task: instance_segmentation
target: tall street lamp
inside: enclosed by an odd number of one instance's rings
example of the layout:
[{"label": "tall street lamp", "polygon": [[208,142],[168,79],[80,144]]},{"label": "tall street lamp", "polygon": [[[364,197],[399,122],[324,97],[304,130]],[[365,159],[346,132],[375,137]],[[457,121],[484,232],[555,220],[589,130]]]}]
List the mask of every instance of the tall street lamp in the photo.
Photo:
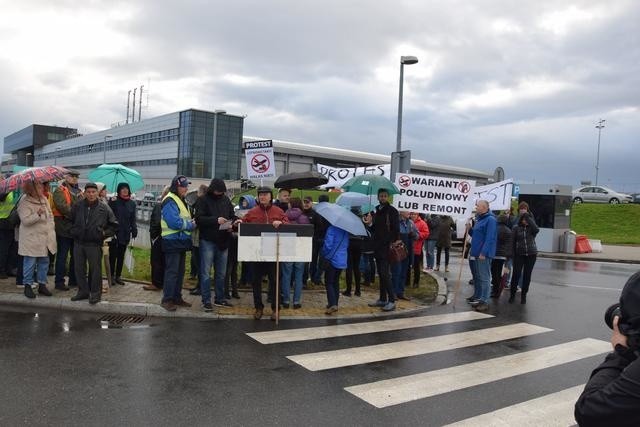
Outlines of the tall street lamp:
[{"label": "tall street lamp", "polygon": [[598,185],[599,167],[600,147],[601,137],[601,131],[605,126],[604,124],[606,120],[602,119],[599,119],[598,124],[594,127],[598,129],[598,137],[597,154],[596,167],[595,165],[596,173],[595,183],[596,187]]},{"label": "tall street lamp", "polygon": [[106,164],[106,153],[107,139],[113,138],[111,134],[108,134],[104,136],[103,147],[103,164]]},{"label": "tall street lamp", "polygon": [[214,110],[214,127],[213,132],[212,151],[211,174],[211,178],[215,178],[216,150],[217,152],[217,139],[218,117],[219,114],[226,114],[226,111],[217,109],[218,110]]},{"label": "tall street lamp", "polygon": [[402,119],[403,101],[403,81],[404,65],[410,65],[418,63],[418,58],[414,56],[401,56],[400,67],[399,93],[398,110],[397,138],[396,152],[400,152],[401,150]]}]

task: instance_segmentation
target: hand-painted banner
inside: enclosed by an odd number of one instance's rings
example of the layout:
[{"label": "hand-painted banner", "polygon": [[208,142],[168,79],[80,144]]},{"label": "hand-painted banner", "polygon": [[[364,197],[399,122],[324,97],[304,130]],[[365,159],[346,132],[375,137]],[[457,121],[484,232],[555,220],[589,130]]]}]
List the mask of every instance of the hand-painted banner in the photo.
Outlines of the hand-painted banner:
[{"label": "hand-painted banner", "polygon": [[489,202],[491,210],[507,210],[511,205],[511,200],[513,189],[513,179],[508,179],[503,181],[483,186],[476,187],[473,191],[474,202],[481,199]]},{"label": "hand-painted banner", "polygon": [[368,174],[390,177],[390,164],[386,164],[367,166],[355,168],[341,168],[329,166],[321,164],[317,164],[317,171],[329,179],[328,183],[319,188],[339,188],[347,181],[353,177]]},{"label": "hand-painted banner", "polygon": [[244,145],[246,159],[247,175],[248,179],[258,179],[276,177],[276,171],[273,146],[271,140],[265,140],[263,141],[253,141],[245,142]]},{"label": "hand-painted banner", "polygon": [[465,179],[407,174],[397,174],[395,184],[400,190],[400,194],[393,195],[393,205],[399,210],[430,214],[448,215],[454,218],[462,218],[471,216],[474,205],[473,193],[476,181]]}]

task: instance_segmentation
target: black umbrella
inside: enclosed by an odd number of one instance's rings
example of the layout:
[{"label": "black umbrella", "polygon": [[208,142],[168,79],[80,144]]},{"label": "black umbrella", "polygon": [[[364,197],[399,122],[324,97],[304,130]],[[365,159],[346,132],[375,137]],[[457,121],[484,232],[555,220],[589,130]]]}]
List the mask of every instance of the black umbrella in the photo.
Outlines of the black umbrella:
[{"label": "black umbrella", "polygon": [[305,172],[296,172],[282,175],[274,182],[274,187],[279,188],[294,189],[311,189],[327,183],[329,179],[317,171],[307,171]]}]

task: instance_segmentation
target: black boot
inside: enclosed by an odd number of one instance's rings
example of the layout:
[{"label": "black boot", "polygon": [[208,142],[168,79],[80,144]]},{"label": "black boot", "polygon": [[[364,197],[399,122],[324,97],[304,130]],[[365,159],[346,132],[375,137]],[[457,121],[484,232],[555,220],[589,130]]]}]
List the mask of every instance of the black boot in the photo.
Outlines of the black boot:
[{"label": "black boot", "polygon": [[48,290],[45,284],[39,284],[38,289],[38,293],[42,295],[48,296],[52,296],[51,292]]},{"label": "black boot", "polygon": [[24,295],[28,298],[32,299],[36,298],[36,296],[30,284],[25,284],[24,287]]}]

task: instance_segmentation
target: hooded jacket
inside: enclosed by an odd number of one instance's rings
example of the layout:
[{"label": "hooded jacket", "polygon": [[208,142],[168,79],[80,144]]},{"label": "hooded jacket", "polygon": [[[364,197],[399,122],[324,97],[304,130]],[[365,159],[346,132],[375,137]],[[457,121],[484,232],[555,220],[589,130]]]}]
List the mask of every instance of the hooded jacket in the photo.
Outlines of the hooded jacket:
[{"label": "hooded jacket", "polygon": [[285,213],[290,223],[295,224],[311,224],[309,219],[300,208],[289,208]]},{"label": "hooded jacket", "polygon": [[343,269],[347,268],[347,253],[349,242],[349,233],[331,224],[327,230],[321,251],[322,257],[329,261],[334,268],[339,269]]},{"label": "hooded jacket", "polygon": [[419,216],[418,216],[414,222],[418,235],[416,239],[414,239],[413,248],[413,255],[421,255],[423,246],[425,240],[429,238],[430,232],[429,228],[426,222]]},{"label": "hooded jacket", "polygon": [[[239,198],[239,209],[250,209],[256,206],[257,203],[255,197],[251,195],[244,195]],[[248,204],[246,208],[242,207],[242,200],[246,200]]]},{"label": "hooded jacket", "polygon": [[219,249],[223,250],[228,249],[231,237],[231,233],[226,230],[219,231],[218,217],[222,217],[231,220],[236,219],[233,206],[229,198],[225,195],[217,196],[208,191],[207,193],[197,199],[194,207],[195,215],[195,219],[198,226],[200,240],[204,240],[215,243]]}]

